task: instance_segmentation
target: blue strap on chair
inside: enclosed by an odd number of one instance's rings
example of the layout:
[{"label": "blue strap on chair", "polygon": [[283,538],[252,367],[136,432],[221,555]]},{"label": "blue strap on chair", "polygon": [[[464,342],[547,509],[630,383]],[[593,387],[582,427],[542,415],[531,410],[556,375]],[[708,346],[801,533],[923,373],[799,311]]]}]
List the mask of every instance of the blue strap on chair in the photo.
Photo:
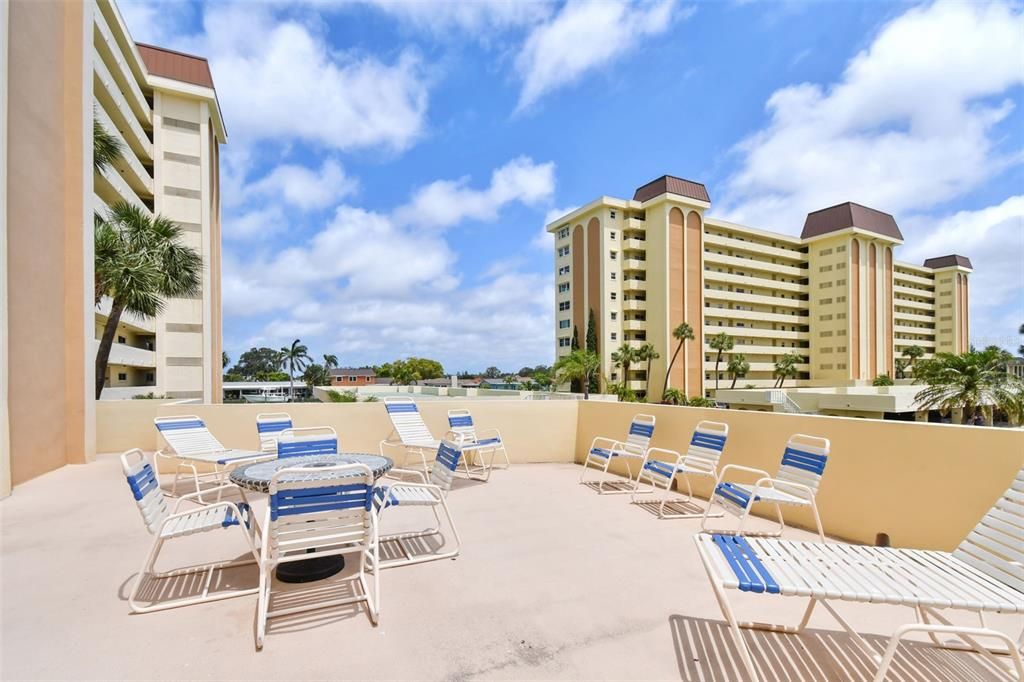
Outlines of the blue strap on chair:
[{"label": "blue strap on chair", "polygon": [[276,521],[279,517],[358,508],[370,510],[373,500],[373,488],[365,484],[342,484],[329,486],[306,488],[288,488],[277,492],[270,496],[271,520]]},{"label": "blue strap on chair", "polygon": [[649,439],[653,436],[654,424],[632,422],[630,427],[629,434],[642,436]]},{"label": "blue strap on chair", "polygon": [[169,431],[190,429],[201,428],[205,428],[205,424],[202,420],[196,419],[195,420],[183,421],[171,421],[157,422],[156,425],[159,431]]},{"label": "blue strap on chair", "polygon": [[323,438],[325,439],[307,440],[300,440],[278,441],[278,454],[279,458],[295,457],[304,456],[338,454],[338,444],[336,438]]},{"label": "blue strap on chair", "polygon": [[801,469],[822,476],[829,456],[804,451],[791,447],[787,447],[782,460],[782,464]]}]

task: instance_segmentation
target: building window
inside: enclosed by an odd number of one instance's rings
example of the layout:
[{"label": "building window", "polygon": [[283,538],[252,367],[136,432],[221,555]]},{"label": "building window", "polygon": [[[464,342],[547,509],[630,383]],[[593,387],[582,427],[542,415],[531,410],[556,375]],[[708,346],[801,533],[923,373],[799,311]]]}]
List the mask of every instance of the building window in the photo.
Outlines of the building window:
[{"label": "building window", "polygon": [[617,381],[618,377],[618,376],[616,372],[612,372],[610,377],[612,381]]},{"label": "building window", "polygon": [[617,332],[611,332],[610,335],[610,340],[615,341],[617,340]]},{"label": "building window", "polygon": [[614,231],[610,231],[609,235],[611,240],[615,240],[616,238],[616,232]]},{"label": "building window", "polygon": [[126,381],[127,379],[127,374],[125,373],[118,373],[118,380],[121,381]]},{"label": "building window", "polygon": [[610,297],[611,300],[613,301],[617,300],[617,293],[615,292],[611,292]]},{"label": "building window", "polygon": [[617,273],[613,271],[611,272],[610,273],[610,279],[614,281],[615,280],[617,279]]},{"label": "building window", "polygon": [[564,320],[559,320],[559,328],[562,329],[568,329],[570,326],[571,322],[567,319],[562,319]]},{"label": "building window", "polygon": [[611,210],[610,213],[610,217],[611,219],[615,219],[616,217],[616,212],[615,210]]},{"label": "building window", "polygon": [[562,337],[560,338],[559,339],[559,347],[568,347],[571,345],[571,341],[569,337]]},{"label": "building window", "polygon": [[147,381],[151,382],[155,380],[155,376],[154,373],[150,372],[145,374],[146,381]]},{"label": "building window", "polygon": [[563,239],[569,237],[569,227],[564,227],[559,229],[557,234],[559,239]]},{"label": "building window", "polygon": [[569,255],[570,250],[570,246],[563,246],[559,247],[557,253],[558,257],[563,257]]},{"label": "building window", "polygon": [[611,311],[610,314],[610,319],[613,321],[617,320],[617,312],[615,311]]},{"label": "building window", "polygon": [[558,292],[561,293],[565,293],[569,291],[570,285],[568,282],[558,283]]},{"label": "building window", "polygon": [[617,260],[617,252],[615,251],[609,251],[609,256],[611,260]]},{"label": "building window", "polygon": [[558,303],[559,307],[559,311],[566,311],[570,309],[570,302],[568,301],[562,301]]},{"label": "building window", "polygon": [[117,343],[122,344],[126,344],[126,337],[118,335],[117,339]]},{"label": "building window", "polygon": [[560,267],[558,271],[559,276],[561,276],[569,274],[570,270],[570,266],[569,265],[565,265],[565,266]]}]

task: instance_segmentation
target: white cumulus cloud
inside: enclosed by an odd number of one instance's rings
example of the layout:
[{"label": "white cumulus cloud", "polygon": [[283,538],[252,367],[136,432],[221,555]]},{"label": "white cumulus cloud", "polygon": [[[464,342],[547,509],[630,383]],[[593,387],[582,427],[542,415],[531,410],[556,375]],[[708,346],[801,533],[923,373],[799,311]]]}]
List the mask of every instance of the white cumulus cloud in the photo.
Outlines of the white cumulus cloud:
[{"label": "white cumulus cloud", "polygon": [[282,164],[277,166],[263,178],[250,184],[247,190],[253,194],[279,198],[292,205],[307,210],[324,208],[339,203],[358,189],[358,181],[346,174],[341,164],[335,160],[327,159],[318,170],[295,164]]}]

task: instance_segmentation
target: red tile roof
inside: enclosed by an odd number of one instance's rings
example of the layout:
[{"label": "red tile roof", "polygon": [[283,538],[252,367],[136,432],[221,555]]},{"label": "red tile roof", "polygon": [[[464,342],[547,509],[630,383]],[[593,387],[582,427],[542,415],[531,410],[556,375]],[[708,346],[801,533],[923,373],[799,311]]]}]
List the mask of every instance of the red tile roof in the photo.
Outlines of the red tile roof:
[{"label": "red tile roof", "polygon": [[643,202],[666,193],[674,194],[710,203],[710,198],[706,188],[703,184],[667,175],[665,175],[636,189],[633,200]]},{"label": "red tile roof", "polygon": [[208,62],[206,58],[179,52],[156,46],[140,43],[136,43],[141,57],[149,73],[158,76],[214,89],[214,84]]},{"label": "red tile roof", "polygon": [[936,269],[956,266],[973,269],[971,262],[968,257],[954,254],[946,256],[931,258],[925,260],[923,266],[929,268]]},{"label": "red tile roof", "polygon": [[801,235],[803,240],[854,227],[881,235],[890,239],[902,241],[903,237],[893,217],[889,214],[851,202],[847,202],[817,211],[808,214]]}]

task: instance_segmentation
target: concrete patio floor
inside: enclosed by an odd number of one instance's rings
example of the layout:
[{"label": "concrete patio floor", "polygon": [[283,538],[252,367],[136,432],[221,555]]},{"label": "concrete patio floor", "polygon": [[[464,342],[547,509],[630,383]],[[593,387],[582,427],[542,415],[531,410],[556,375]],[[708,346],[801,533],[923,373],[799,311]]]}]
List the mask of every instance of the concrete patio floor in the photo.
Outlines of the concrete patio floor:
[{"label": "concrete patio floor", "polygon": [[[658,520],[624,495],[600,495],[577,483],[580,468],[565,464],[519,465],[495,472],[487,484],[460,481],[448,499],[464,542],[461,557],[382,572],[382,621],[374,628],[361,608],[333,609],[271,622],[264,651],[256,652],[253,637],[255,595],[151,614],[129,615],[126,595],[150,542],[114,456],[85,466],[68,466],[20,486],[0,506],[0,640],[0,673],[3,679],[628,679],[742,680],[738,659],[691,539],[699,520]],[[874,668],[832,620],[819,609],[804,636],[747,632],[757,664],[766,680],[870,680]],[[914,645],[902,647],[890,680],[987,680],[1003,678],[979,656]],[[842,613],[881,650],[893,628],[914,618],[909,608],[839,603]],[[743,619],[796,624],[805,606],[804,600],[733,594],[733,603]],[[245,551],[239,535],[215,533],[178,541],[186,562],[237,556]],[[1022,626],[1019,618],[993,618],[993,625],[1016,636]],[[314,589],[347,589],[349,570]],[[246,566],[233,579],[255,586],[255,569]],[[809,533],[790,530],[786,537],[812,539]],[[251,494],[261,515],[263,502]]]}]

